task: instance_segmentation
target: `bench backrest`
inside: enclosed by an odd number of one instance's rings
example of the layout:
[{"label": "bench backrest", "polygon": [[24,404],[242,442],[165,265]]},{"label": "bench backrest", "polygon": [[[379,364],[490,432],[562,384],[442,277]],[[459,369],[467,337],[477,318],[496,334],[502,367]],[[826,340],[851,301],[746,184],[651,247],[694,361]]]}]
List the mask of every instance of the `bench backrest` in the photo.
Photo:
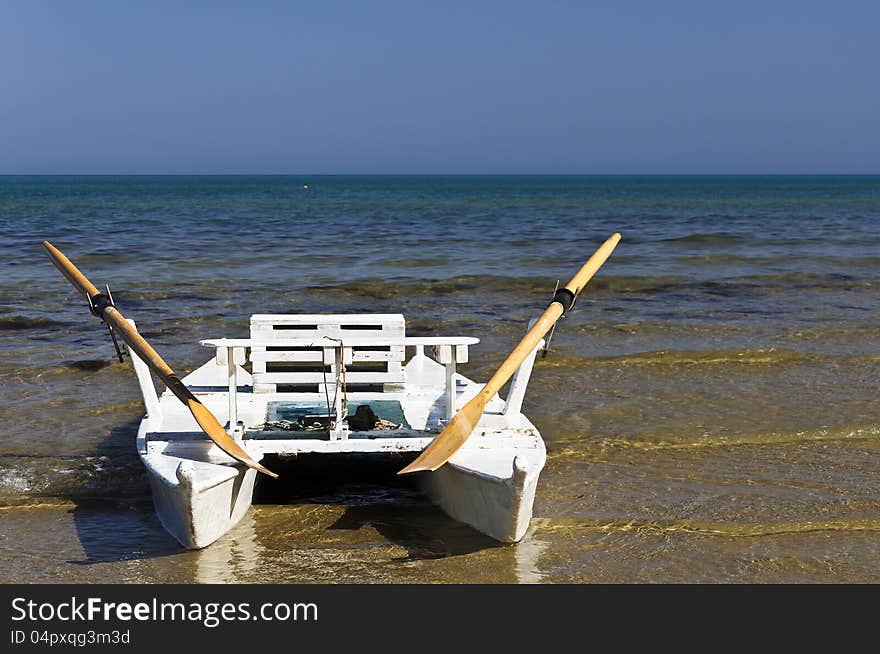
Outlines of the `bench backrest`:
[{"label": "bench backrest", "polygon": [[[345,380],[349,391],[393,391],[405,382],[403,373],[405,324],[403,314],[316,314],[312,315],[254,314],[250,322],[251,339],[260,342],[327,337],[343,341],[372,338],[399,340],[400,345],[354,346],[350,349],[350,361],[346,362]],[[324,392],[324,385],[328,384],[331,394],[336,381],[335,349],[322,347],[253,346],[251,350],[253,392]]]}]

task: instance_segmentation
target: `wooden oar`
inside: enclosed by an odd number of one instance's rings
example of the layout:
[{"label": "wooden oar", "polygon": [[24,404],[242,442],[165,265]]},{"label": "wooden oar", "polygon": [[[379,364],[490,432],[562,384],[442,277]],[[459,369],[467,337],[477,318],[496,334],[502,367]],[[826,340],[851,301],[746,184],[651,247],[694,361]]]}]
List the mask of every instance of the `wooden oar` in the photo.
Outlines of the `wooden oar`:
[{"label": "wooden oar", "polygon": [[185,406],[189,409],[201,428],[218,447],[234,459],[254,469],[277,479],[277,475],[255,461],[226,431],[215,417],[189,390],[142,336],[130,325],[106,295],[101,293],[74,265],[65,255],[46,240],[42,243],[52,262],[59,270],[86,299],[93,313],[109,324]]},{"label": "wooden oar", "polygon": [[433,471],[445,464],[464,444],[479,421],[489,401],[513,375],[517,369],[535,348],[544,336],[557,321],[573,304],[578,295],[590,279],[608,258],[620,240],[620,234],[615,233],[596,251],[572,279],[563,287],[559,289],[548,307],[523,338],[480,392],[461,409],[415,461],[397,473],[404,474],[420,471]]}]

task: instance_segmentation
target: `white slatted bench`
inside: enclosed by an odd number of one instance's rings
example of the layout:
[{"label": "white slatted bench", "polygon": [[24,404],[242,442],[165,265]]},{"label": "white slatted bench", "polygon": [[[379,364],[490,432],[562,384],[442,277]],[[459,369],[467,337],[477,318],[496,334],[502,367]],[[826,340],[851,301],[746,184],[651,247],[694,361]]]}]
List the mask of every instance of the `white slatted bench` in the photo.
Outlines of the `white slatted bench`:
[{"label": "white slatted bench", "polygon": [[[254,314],[250,322],[251,339],[262,344],[251,346],[253,389],[254,393],[291,391],[324,392],[326,386],[335,387],[337,364],[335,346],[340,342],[345,346],[343,355],[346,368],[346,382],[352,390],[369,386],[374,390],[383,392],[393,390],[405,383],[403,374],[405,321],[402,314],[326,314],[316,315]],[[283,342],[291,339],[310,341],[325,339],[326,345],[287,345]],[[387,339],[389,344],[354,345],[355,341],[372,338]]]},{"label": "white slatted bench", "polygon": [[[350,391],[364,390],[387,392],[401,389],[404,382],[403,364],[408,346],[416,348],[417,355],[423,354],[426,346],[433,347],[434,358],[446,367],[447,418],[455,413],[455,381],[456,364],[468,362],[468,347],[479,342],[477,337],[406,337],[403,332],[405,323],[402,314],[316,315],[291,315],[255,314],[252,318],[252,337],[247,339],[212,339],[199,341],[201,345],[216,348],[216,364],[227,367],[229,379],[229,413],[232,426],[237,422],[237,392],[236,365],[244,365],[249,348],[254,393],[283,392],[323,393],[326,384],[331,394],[335,389],[338,361],[344,361],[346,383]],[[366,363],[377,370],[359,370],[357,365]]]}]

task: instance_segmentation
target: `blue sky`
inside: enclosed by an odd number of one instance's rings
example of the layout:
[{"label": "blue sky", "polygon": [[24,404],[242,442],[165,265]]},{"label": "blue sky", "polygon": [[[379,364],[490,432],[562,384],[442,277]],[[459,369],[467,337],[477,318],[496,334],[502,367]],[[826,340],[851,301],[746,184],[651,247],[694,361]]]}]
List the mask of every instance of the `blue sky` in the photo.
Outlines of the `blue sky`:
[{"label": "blue sky", "polygon": [[145,2],[4,0],[0,5],[0,173],[880,173],[880,2],[705,2],[618,0],[611,2],[419,2]]}]

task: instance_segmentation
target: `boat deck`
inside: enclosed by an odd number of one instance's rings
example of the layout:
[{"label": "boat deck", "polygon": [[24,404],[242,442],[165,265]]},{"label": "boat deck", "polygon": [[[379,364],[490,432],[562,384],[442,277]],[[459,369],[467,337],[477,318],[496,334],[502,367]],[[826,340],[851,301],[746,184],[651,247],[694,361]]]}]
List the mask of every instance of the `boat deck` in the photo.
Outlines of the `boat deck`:
[{"label": "boat deck", "polygon": [[[248,373],[240,369],[237,399],[238,420],[246,427],[241,441],[246,450],[256,458],[269,454],[294,455],[298,453],[391,452],[416,452],[422,450],[446,424],[445,367],[424,356],[412,358],[405,367],[406,384],[397,391],[356,393],[348,394],[349,414],[360,404],[369,404],[379,417],[405,424],[402,428],[347,432],[343,437],[335,437],[329,430],[309,431],[292,431],[261,428],[266,422],[279,419],[312,409],[322,409],[327,414],[327,397],[322,393],[253,393]],[[159,426],[146,419],[139,445],[142,454],[160,453],[186,458],[193,457],[214,462],[222,462],[227,458],[200,430],[191,413],[167,390],[159,399],[162,419]],[[466,452],[471,449],[508,450],[501,460],[508,466],[510,450],[544,448],[535,426],[518,411],[514,414],[505,413],[505,402],[497,396],[489,402],[482,419],[457,460],[466,458]],[[205,406],[223,423],[229,420],[228,391],[221,385],[226,379],[212,360],[182,379]],[[456,405],[460,407],[482,389],[481,385],[457,373],[455,377]]]}]

